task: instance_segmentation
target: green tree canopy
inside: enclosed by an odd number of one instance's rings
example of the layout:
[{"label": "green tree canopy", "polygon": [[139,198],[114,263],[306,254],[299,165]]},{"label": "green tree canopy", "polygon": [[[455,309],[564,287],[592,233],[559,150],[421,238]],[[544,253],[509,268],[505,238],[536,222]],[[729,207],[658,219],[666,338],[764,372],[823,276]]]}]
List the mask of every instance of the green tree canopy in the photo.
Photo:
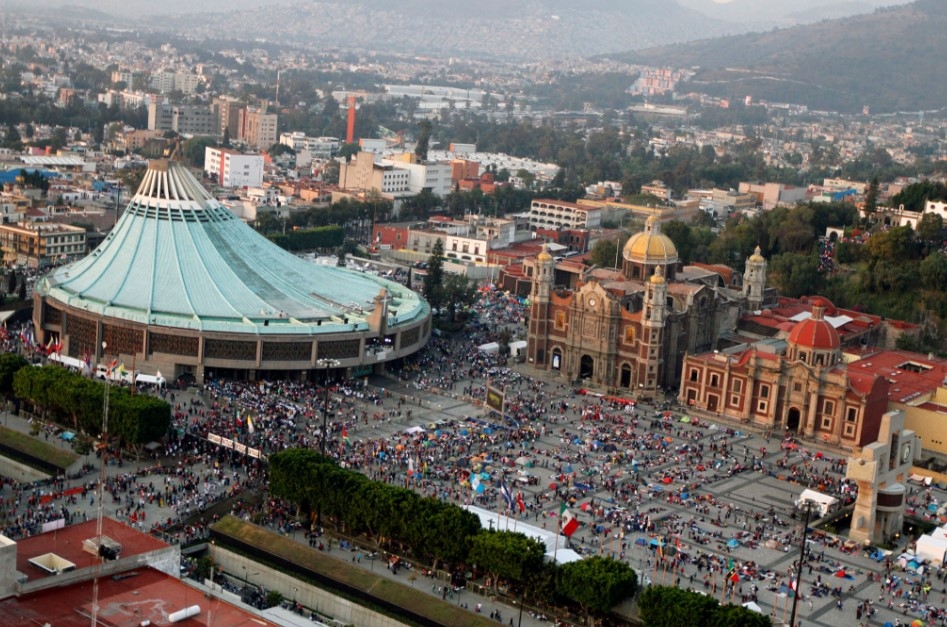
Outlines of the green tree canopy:
[{"label": "green tree canopy", "polygon": [[541,569],[546,548],[543,543],[521,533],[491,530],[481,530],[471,541],[469,560],[490,574],[496,585],[501,579],[519,588],[531,572]]},{"label": "green tree canopy", "polygon": [[423,295],[433,309],[439,309],[442,302],[444,270],[443,269],[444,247],[442,239],[438,238],[435,242],[430,256],[428,262],[427,273],[424,277],[422,291]]},{"label": "green tree canopy", "polygon": [[13,385],[14,377],[17,372],[30,364],[25,358],[15,353],[4,353],[0,355],[0,392],[6,400],[14,393]]},{"label": "green tree canopy", "polygon": [[625,563],[609,558],[594,556],[589,558],[567,563],[561,567],[557,585],[558,593],[578,603],[586,612],[607,613],[624,600],[633,597],[638,587],[637,577],[633,569]]}]

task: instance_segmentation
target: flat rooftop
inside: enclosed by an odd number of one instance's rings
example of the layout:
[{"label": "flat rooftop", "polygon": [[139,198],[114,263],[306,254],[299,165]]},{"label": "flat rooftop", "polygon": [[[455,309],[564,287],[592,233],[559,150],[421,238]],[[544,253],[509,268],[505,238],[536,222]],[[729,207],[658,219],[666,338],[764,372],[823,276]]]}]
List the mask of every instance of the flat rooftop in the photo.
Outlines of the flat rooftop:
[{"label": "flat rooftop", "polygon": [[[195,605],[200,607],[200,614],[174,624],[184,627],[210,626],[247,627],[275,627],[276,623],[271,622],[216,597],[209,599],[199,590],[159,571],[147,567],[100,579],[98,624],[110,627],[137,627],[147,620],[154,626],[169,625],[168,614]],[[90,624],[93,589],[93,584],[91,580],[77,584],[53,589],[19,598],[13,597],[0,602],[0,616],[5,627],[35,627],[46,624],[56,627],[85,627]]]},{"label": "flat rooftop", "polygon": [[[83,541],[96,536],[96,520],[90,520],[85,522],[17,541],[17,570],[26,575],[32,580],[55,576],[30,563],[29,559],[48,553],[52,553],[75,564],[77,570],[89,567],[99,562],[97,557],[83,550]],[[170,547],[167,543],[112,519],[104,518],[101,534],[122,545],[121,558],[142,554]]]}]

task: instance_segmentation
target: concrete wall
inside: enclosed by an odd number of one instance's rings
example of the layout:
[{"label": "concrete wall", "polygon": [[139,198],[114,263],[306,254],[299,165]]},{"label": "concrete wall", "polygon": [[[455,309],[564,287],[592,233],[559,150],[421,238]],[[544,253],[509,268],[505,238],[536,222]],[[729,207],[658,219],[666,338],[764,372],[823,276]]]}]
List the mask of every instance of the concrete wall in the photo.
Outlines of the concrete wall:
[{"label": "concrete wall", "polygon": [[276,590],[288,599],[294,599],[306,607],[312,609],[341,623],[363,627],[400,627],[404,624],[337,596],[322,589],[299,580],[288,574],[258,563],[250,559],[212,544],[210,550],[215,567],[222,567],[224,571],[238,579],[245,577],[249,583],[263,586],[270,590]]},{"label": "concrete wall", "polygon": [[12,478],[22,483],[27,482],[31,482],[48,479],[51,475],[38,470],[14,460],[0,456],[0,475]]}]

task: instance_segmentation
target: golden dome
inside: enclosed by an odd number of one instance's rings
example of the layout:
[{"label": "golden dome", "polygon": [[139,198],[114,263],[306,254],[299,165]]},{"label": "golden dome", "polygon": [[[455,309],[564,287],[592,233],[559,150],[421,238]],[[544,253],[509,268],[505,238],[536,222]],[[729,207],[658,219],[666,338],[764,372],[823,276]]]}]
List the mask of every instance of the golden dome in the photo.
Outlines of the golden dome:
[{"label": "golden dome", "polygon": [[660,232],[660,223],[656,217],[652,216],[647,219],[645,230],[632,236],[626,243],[623,250],[623,256],[626,260],[637,263],[652,264],[669,264],[678,262],[678,253],[675,245],[671,239]]},{"label": "golden dome", "polygon": [[662,284],[666,282],[663,274],[655,273],[650,278],[650,283],[655,285]]},{"label": "golden dome", "polygon": [[749,262],[760,263],[765,262],[765,258],[761,255],[761,249],[759,245],[757,245],[753,254],[749,258]]},{"label": "golden dome", "polygon": [[544,244],[541,252],[537,256],[537,260],[540,262],[546,262],[554,260],[552,256],[548,251],[548,245]]}]

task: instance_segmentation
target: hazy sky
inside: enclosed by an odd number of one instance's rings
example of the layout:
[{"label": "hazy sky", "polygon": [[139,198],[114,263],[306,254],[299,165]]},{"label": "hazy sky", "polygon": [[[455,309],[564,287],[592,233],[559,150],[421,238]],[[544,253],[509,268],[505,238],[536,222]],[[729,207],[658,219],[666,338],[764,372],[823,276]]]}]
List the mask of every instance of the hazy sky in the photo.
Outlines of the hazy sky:
[{"label": "hazy sky", "polygon": [[[874,7],[903,4],[909,0],[676,0],[679,4],[732,22],[756,22],[760,20],[786,21],[787,17],[812,12],[848,14],[870,12]],[[157,3],[153,0],[0,0],[0,6],[16,4],[36,9],[66,5],[79,5],[109,13],[126,16],[139,16],[168,13],[225,12],[267,6],[318,2],[318,0],[163,0]],[[321,0],[325,2],[343,2],[350,6],[360,4],[360,0]],[[613,0],[614,10],[620,10],[625,0]],[[429,0],[441,4],[444,0]],[[415,0],[419,5],[425,0]],[[397,3],[386,8],[395,8]],[[516,0],[525,4],[527,0]],[[544,0],[532,0],[540,3]]]}]

